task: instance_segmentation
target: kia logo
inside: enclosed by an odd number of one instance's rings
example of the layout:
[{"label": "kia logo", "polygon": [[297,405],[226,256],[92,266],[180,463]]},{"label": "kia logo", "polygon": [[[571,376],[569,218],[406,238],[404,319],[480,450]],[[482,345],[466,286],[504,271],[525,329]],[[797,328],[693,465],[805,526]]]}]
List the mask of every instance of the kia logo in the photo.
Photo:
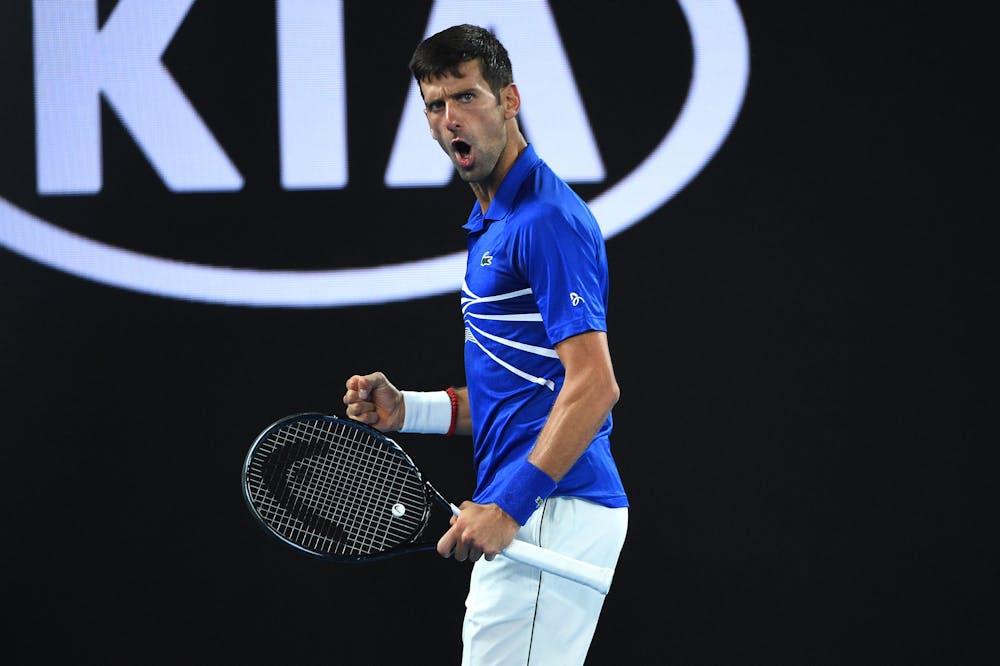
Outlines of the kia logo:
[{"label": "kia logo", "polygon": [[[99,29],[73,13],[96,13],[96,1],[35,0],[33,7],[37,186],[39,194],[88,196],[101,190],[100,127],[94,99],[103,94],[170,192],[235,192],[244,187],[244,177],[159,60],[195,0],[160,0],[152,7],[136,0],[119,0],[110,19]],[[465,251],[398,263],[327,270],[283,270],[217,266],[148,254],[97,240],[56,225],[0,197],[0,245],[48,267],[111,286],[171,298],[229,305],[310,308],[376,304],[458,292],[466,262]],[[734,1],[679,0],[693,48],[691,79],[681,111],[665,136],[630,173],[588,200],[606,238],[619,234],[660,208],[702,170],[726,139],[743,103],[749,72],[748,39],[739,9]],[[341,2],[306,3],[277,0],[278,22],[281,182],[285,189],[340,189],[348,182],[343,94],[343,31]],[[510,51],[525,105],[522,111],[529,128],[539,130],[535,143],[541,157],[569,182],[602,183],[606,175],[571,75],[559,37],[547,3],[526,3],[513,19],[508,0],[472,2],[435,1],[424,34],[429,35],[455,23],[468,22],[491,26]],[[383,183],[388,189],[442,187],[452,176],[452,167],[428,135],[415,82],[405,103]],[[545,95],[558,95],[561,115],[547,116]],[[301,75],[301,63],[310,63],[323,77]],[[58,159],[72,145],[74,160]],[[524,36],[525,24],[542,33]],[[518,70],[519,57],[533,64]],[[574,145],[572,154],[559,148]]]}]

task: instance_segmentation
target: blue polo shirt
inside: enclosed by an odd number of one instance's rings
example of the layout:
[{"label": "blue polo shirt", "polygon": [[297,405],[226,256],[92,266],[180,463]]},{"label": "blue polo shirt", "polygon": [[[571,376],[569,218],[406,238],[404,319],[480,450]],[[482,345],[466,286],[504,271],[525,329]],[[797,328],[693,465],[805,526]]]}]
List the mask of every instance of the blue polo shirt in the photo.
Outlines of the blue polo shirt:
[{"label": "blue polo shirt", "polygon": [[[464,227],[468,232],[468,259],[461,300],[465,329],[464,359],[471,412],[477,487],[472,500],[479,503],[495,502],[509,477],[529,455],[563,384],[566,374],[553,346],[567,338],[590,330],[605,331],[609,287],[607,260],[602,232],[586,203],[539,158],[530,144],[512,166],[484,215],[477,201]],[[610,414],[589,446],[551,494],[584,498],[612,508],[629,505],[610,447],[612,420]]]}]

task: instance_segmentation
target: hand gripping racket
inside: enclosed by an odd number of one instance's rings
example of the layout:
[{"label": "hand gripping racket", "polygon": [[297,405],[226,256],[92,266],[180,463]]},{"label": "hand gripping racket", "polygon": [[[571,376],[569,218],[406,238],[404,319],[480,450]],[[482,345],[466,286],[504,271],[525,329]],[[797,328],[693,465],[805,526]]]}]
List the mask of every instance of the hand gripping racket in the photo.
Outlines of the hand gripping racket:
[{"label": "hand gripping racket", "polygon": [[[447,512],[448,517],[460,511],[424,479],[413,461],[396,442],[376,430],[358,422],[318,413],[305,413],[282,418],[265,429],[252,444],[245,461],[242,476],[244,496],[252,512],[263,527],[285,543],[307,553],[335,562],[361,562],[436,548],[436,540],[423,536],[432,514]],[[511,559],[588,586],[606,595],[614,572],[516,539],[500,554]]]}]

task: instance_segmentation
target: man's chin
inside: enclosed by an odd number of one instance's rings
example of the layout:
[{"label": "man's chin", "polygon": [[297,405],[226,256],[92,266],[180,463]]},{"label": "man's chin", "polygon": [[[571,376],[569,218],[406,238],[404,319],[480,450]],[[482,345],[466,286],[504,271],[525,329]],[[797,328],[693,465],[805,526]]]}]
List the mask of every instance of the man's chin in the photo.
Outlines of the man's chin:
[{"label": "man's chin", "polygon": [[477,181],[476,172],[475,168],[465,168],[455,163],[455,169],[461,180],[465,182],[473,182]]}]

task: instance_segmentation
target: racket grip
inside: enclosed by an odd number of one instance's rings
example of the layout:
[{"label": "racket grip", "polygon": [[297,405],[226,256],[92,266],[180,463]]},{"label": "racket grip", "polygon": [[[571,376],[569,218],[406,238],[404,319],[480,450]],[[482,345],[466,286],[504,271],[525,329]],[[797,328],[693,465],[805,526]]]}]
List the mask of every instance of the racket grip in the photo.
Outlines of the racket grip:
[{"label": "racket grip", "polygon": [[614,573],[613,569],[598,566],[569,557],[554,551],[537,546],[524,541],[515,540],[500,553],[510,559],[585,585],[604,595],[608,593]]},{"label": "racket grip", "polygon": [[[507,558],[587,586],[604,595],[608,593],[614,573],[613,569],[597,566],[521,540],[514,540],[500,553]],[[452,503],[451,510],[457,516],[460,510]]]}]

